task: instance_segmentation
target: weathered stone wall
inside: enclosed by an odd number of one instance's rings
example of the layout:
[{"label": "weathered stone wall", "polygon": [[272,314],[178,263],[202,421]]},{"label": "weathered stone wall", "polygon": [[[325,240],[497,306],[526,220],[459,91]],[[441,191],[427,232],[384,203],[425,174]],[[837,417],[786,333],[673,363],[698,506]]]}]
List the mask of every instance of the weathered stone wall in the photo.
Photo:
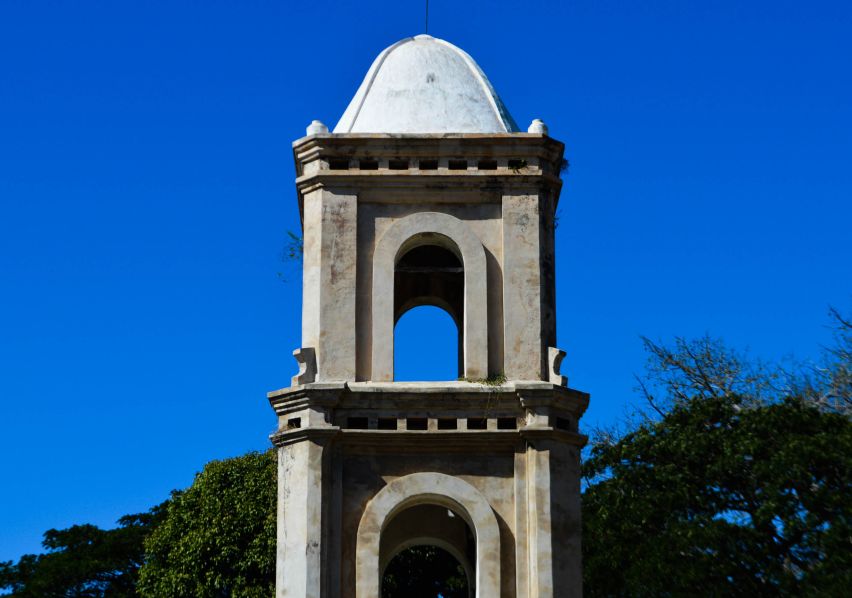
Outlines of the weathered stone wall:
[{"label": "weathered stone wall", "polygon": [[[422,536],[449,548],[477,580],[477,598],[572,598],[581,594],[579,451],[586,439],[577,432],[589,396],[569,389],[560,369],[565,353],[555,347],[554,214],[561,184],[558,173],[563,147],[541,128],[535,133],[395,136],[387,135],[327,135],[320,126],[315,134],[294,143],[304,235],[303,346],[294,353],[300,366],[292,387],[269,394],[280,423],[273,440],[279,448],[278,598],[377,598],[380,571],[397,548]],[[407,305],[446,299],[460,328],[462,371],[469,380],[428,383],[393,383],[393,326]],[[441,248],[449,264],[425,270],[397,260],[419,244]],[[416,277],[442,273],[453,279],[451,297],[438,297],[451,286],[438,280],[421,286]],[[395,284],[398,267],[411,296],[397,298]],[[447,522],[447,508],[465,520]],[[467,534],[476,536],[472,549]]]},{"label": "weathered stone wall", "polygon": [[[542,134],[514,134],[510,135],[421,135],[408,140],[386,135],[333,136],[317,134],[293,145],[300,176],[298,180],[305,235],[305,295],[303,347],[316,347],[317,380],[388,381],[387,357],[376,367],[377,345],[392,347],[392,334],[385,332],[375,340],[376,323],[373,270],[377,243],[397,222],[416,214],[445,214],[463,222],[485,251],[486,292],[475,306],[485,306],[488,315],[484,372],[465,351],[474,378],[506,376],[518,380],[547,380],[547,348],[555,344],[553,220],[559,188],[558,167],[563,146]],[[320,297],[318,289],[328,282],[325,296]],[[354,368],[353,377],[340,378]]]}]

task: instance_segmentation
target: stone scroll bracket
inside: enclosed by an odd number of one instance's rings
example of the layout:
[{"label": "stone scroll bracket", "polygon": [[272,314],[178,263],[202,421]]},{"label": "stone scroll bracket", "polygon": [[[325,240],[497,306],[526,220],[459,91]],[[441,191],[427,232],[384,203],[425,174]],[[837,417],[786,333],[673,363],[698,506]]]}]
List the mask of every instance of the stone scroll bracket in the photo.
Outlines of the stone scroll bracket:
[{"label": "stone scroll bracket", "polygon": [[297,374],[291,378],[291,386],[297,386],[312,383],[316,381],[317,373],[317,367],[315,349],[312,347],[304,347],[293,350],[293,355],[299,366],[299,370]]},{"label": "stone scroll bracket", "polygon": [[553,347],[548,347],[548,381],[553,384],[567,387],[568,383],[567,377],[561,374],[561,369],[562,363],[566,355],[566,352],[560,349]]}]

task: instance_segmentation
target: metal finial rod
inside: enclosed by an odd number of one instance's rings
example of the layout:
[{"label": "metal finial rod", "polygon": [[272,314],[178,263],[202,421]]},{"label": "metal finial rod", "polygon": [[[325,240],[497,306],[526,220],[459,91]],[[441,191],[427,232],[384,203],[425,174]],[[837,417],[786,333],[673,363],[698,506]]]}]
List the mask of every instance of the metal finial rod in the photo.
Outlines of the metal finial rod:
[{"label": "metal finial rod", "polygon": [[429,0],[425,0],[425,22],[424,33],[428,35],[428,28],[429,6]]}]

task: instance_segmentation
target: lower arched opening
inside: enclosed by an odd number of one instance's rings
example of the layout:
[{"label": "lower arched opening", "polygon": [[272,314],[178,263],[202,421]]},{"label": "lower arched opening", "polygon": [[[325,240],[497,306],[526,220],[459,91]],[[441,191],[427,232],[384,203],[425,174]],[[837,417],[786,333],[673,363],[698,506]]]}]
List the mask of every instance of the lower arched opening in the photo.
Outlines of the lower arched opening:
[{"label": "lower arched opening", "polygon": [[[358,528],[356,555],[356,598],[374,598],[386,595],[382,588],[383,577],[394,557],[412,547],[433,546],[448,552],[463,568],[467,582],[467,597],[492,598],[500,595],[501,582],[500,567],[500,535],[496,517],[487,500],[474,486],[459,478],[435,472],[420,472],[406,475],[391,481],[368,502]],[[439,595],[427,583],[426,594],[407,594],[435,598]]]},{"label": "lower arched opening", "polygon": [[469,598],[473,595],[476,555],[476,543],[470,526],[459,513],[443,505],[422,503],[403,509],[394,515],[383,530],[380,545],[380,563],[382,575],[382,598]]},{"label": "lower arched opening", "polygon": [[403,550],[393,557],[385,569],[382,578],[382,598],[468,598],[473,594],[469,579],[462,563],[447,550],[433,545],[416,545]]}]

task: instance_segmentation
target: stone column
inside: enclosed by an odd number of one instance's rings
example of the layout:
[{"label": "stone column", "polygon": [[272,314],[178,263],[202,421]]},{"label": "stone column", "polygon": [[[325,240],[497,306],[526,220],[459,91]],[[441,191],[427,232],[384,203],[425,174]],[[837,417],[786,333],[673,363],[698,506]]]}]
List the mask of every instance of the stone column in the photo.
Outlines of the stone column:
[{"label": "stone column", "polygon": [[537,194],[505,194],[502,200],[503,232],[503,300],[504,344],[504,375],[511,380],[543,380],[541,287],[539,199]]},{"label": "stone column", "polygon": [[315,348],[317,365],[317,381],[342,381],[355,379],[356,329],[354,325],[356,308],[356,261],[357,197],[353,192],[336,189],[319,188],[304,195],[304,225],[302,346]]},{"label": "stone column", "polygon": [[581,512],[579,448],[553,439],[550,446],[551,506],[551,517],[553,568],[553,584],[556,598],[582,598]]},{"label": "stone column", "polygon": [[277,562],[276,573],[276,598],[322,598],[322,594],[323,480],[323,444],[310,439],[304,438],[278,448]]},{"label": "stone column", "polygon": [[529,577],[529,598],[580,598],[582,594],[582,582],[580,540],[579,454],[577,448],[555,439],[538,438],[528,444],[526,465],[527,469]]}]

